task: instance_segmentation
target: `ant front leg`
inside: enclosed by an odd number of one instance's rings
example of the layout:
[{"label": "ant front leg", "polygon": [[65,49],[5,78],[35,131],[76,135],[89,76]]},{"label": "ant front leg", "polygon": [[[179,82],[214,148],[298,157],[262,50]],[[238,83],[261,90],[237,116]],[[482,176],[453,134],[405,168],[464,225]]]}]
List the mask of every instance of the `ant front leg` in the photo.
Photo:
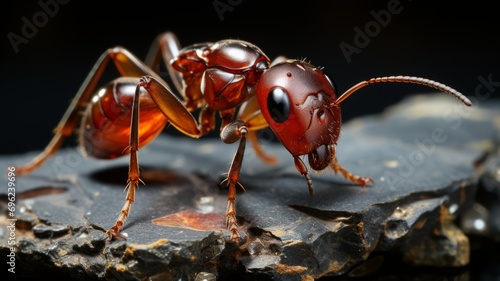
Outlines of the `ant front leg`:
[{"label": "ant front leg", "polygon": [[335,173],[339,173],[343,175],[345,179],[346,179],[359,184],[364,187],[368,184],[372,184],[374,183],[372,178],[368,177],[363,177],[353,174],[349,171],[341,166],[338,162],[336,155],[335,145],[332,144],[331,146],[332,160],[330,164]]},{"label": "ant front leg", "polygon": [[[357,176],[341,166],[338,162],[336,155],[336,149],[333,143],[330,147],[331,159],[329,165],[333,169],[335,173],[340,173],[346,179],[359,184],[364,187],[368,184],[373,184],[373,179],[369,177],[365,177]],[[294,160],[295,166],[297,170],[305,179],[307,183],[310,195],[314,196],[315,192],[313,183],[308,171],[307,167],[299,156],[295,155]]]},{"label": "ant front leg", "polygon": [[221,139],[226,143],[233,143],[240,138],[240,142],[231,164],[226,181],[229,189],[228,194],[228,202],[226,214],[226,222],[227,228],[231,233],[229,241],[235,243],[241,240],[238,230],[238,224],[236,216],[235,202],[236,198],[236,186],[237,184],[244,189],[239,182],[240,173],[246,144],[246,137],[249,130],[246,124],[242,121],[236,121],[227,125],[221,132]]}]

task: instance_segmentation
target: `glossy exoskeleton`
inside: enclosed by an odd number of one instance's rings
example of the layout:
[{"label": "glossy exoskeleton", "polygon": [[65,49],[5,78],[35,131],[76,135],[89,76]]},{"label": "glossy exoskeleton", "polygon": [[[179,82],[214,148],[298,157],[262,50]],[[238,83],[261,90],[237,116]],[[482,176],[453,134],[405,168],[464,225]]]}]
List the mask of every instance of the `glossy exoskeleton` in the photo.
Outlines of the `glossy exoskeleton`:
[{"label": "glossy exoskeleton", "polygon": [[[231,243],[240,240],[235,210],[236,188],[239,178],[247,137],[259,157],[266,162],[273,162],[274,158],[265,154],[257,142],[255,131],[270,127],[282,144],[292,155],[296,169],[306,180],[310,195],[315,193],[304,157],[311,169],[320,171],[329,167],[349,180],[363,186],[373,182],[371,178],[358,176],[343,168],[336,159],[335,146],[340,134],[341,120],[340,102],[361,88],[374,83],[389,82],[413,83],[431,87],[452,95],[468,106],[472,103],[462,94],[443,84],[423,78],[408,76],[394,76],[375,78],[360,82],[339,96],[332,82],[321,69],[303,61],[278,58],[272,62],[256,45],[240,40],[223,40],[213,43],[197,44],[181,49],[175,36],[167,32],[155,39],[145,63],[122,47],[109,48],[97,61],[55,130],[55,135],[44,151],[27,164],[16,168],[19,174],[27,174],[40,166],[59,149],[64,139],[74,133],[81,117],[79,132],[80,147],[85,154],[92,157],[108,159],[118,157],[128,153],[130,160],[125,203],[115,223],[107,232],[110,239],[123,236],[120,232],[130,211],[139,181],[138,148],[149,144],[168,123],[184,134],[194,138],[200,137],[215,129],[217,113],[222,121],[220,132],[221,139],[226,143],[240,142],[231,164],[226,181],[229,189],[226,221]],[[102,74],[110,61],[115,65],[121,76],[99,90],[95,91]],[[162,61],[167,65],[173,90],[157,73]],[[191,113],[199,109],[198,121]]]}]

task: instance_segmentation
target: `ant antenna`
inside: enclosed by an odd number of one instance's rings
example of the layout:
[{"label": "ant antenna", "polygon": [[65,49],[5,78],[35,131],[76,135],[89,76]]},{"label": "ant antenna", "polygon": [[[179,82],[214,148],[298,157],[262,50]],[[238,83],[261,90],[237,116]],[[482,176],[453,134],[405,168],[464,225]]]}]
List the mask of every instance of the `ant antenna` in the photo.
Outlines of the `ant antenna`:
[{"label": "ant antenna", "polygon": [[448,94],[456,98],[466,105],[468,106],[472,106],[472,102],[464,95],[456,90],[444,84],[428,79],[419,77],[409,76],[387,76],[385,77],[372,78],[368,80],[360,82],[344,92],[335,102],[335,104],[339,104],[352,94],[362,88],[376,83],[382,83],[386,82],[391,83],[406,83],[417,84],[433,88]]}]

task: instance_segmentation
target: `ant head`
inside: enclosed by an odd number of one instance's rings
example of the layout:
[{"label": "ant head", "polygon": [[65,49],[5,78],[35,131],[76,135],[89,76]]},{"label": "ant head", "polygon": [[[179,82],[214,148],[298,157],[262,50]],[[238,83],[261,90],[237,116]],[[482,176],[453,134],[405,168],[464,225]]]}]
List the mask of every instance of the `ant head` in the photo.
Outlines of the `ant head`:
[{"label": "ant head", "polygon": [[323,73],[321,69],[313,66],[303,61],[293,60],[288,60],[273,66],[263,74],[256,86],[256,94],[261,111],[270,127],[281,142],[293,156],[308,155],[310,167],[316,170],[322,170],[330,164],[332,155],[331,146],[335,144],[339,136],[341,121],[340,107],[335,102],[337,95],[336,90],[331,80]]}]

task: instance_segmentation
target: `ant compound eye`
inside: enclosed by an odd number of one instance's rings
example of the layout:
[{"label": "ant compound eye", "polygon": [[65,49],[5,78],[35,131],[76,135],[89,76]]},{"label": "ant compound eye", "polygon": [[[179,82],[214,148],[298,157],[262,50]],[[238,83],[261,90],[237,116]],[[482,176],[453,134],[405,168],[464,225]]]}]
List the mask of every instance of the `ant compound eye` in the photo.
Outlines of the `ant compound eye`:
[{"label": "ant compound eye", "polygon": [[273,120],[278,123],[283,123],[288,119],[290,111],[290,102],[287,94],[281,87],[272,89],[267,98],[267,107],[270,114]]}]

